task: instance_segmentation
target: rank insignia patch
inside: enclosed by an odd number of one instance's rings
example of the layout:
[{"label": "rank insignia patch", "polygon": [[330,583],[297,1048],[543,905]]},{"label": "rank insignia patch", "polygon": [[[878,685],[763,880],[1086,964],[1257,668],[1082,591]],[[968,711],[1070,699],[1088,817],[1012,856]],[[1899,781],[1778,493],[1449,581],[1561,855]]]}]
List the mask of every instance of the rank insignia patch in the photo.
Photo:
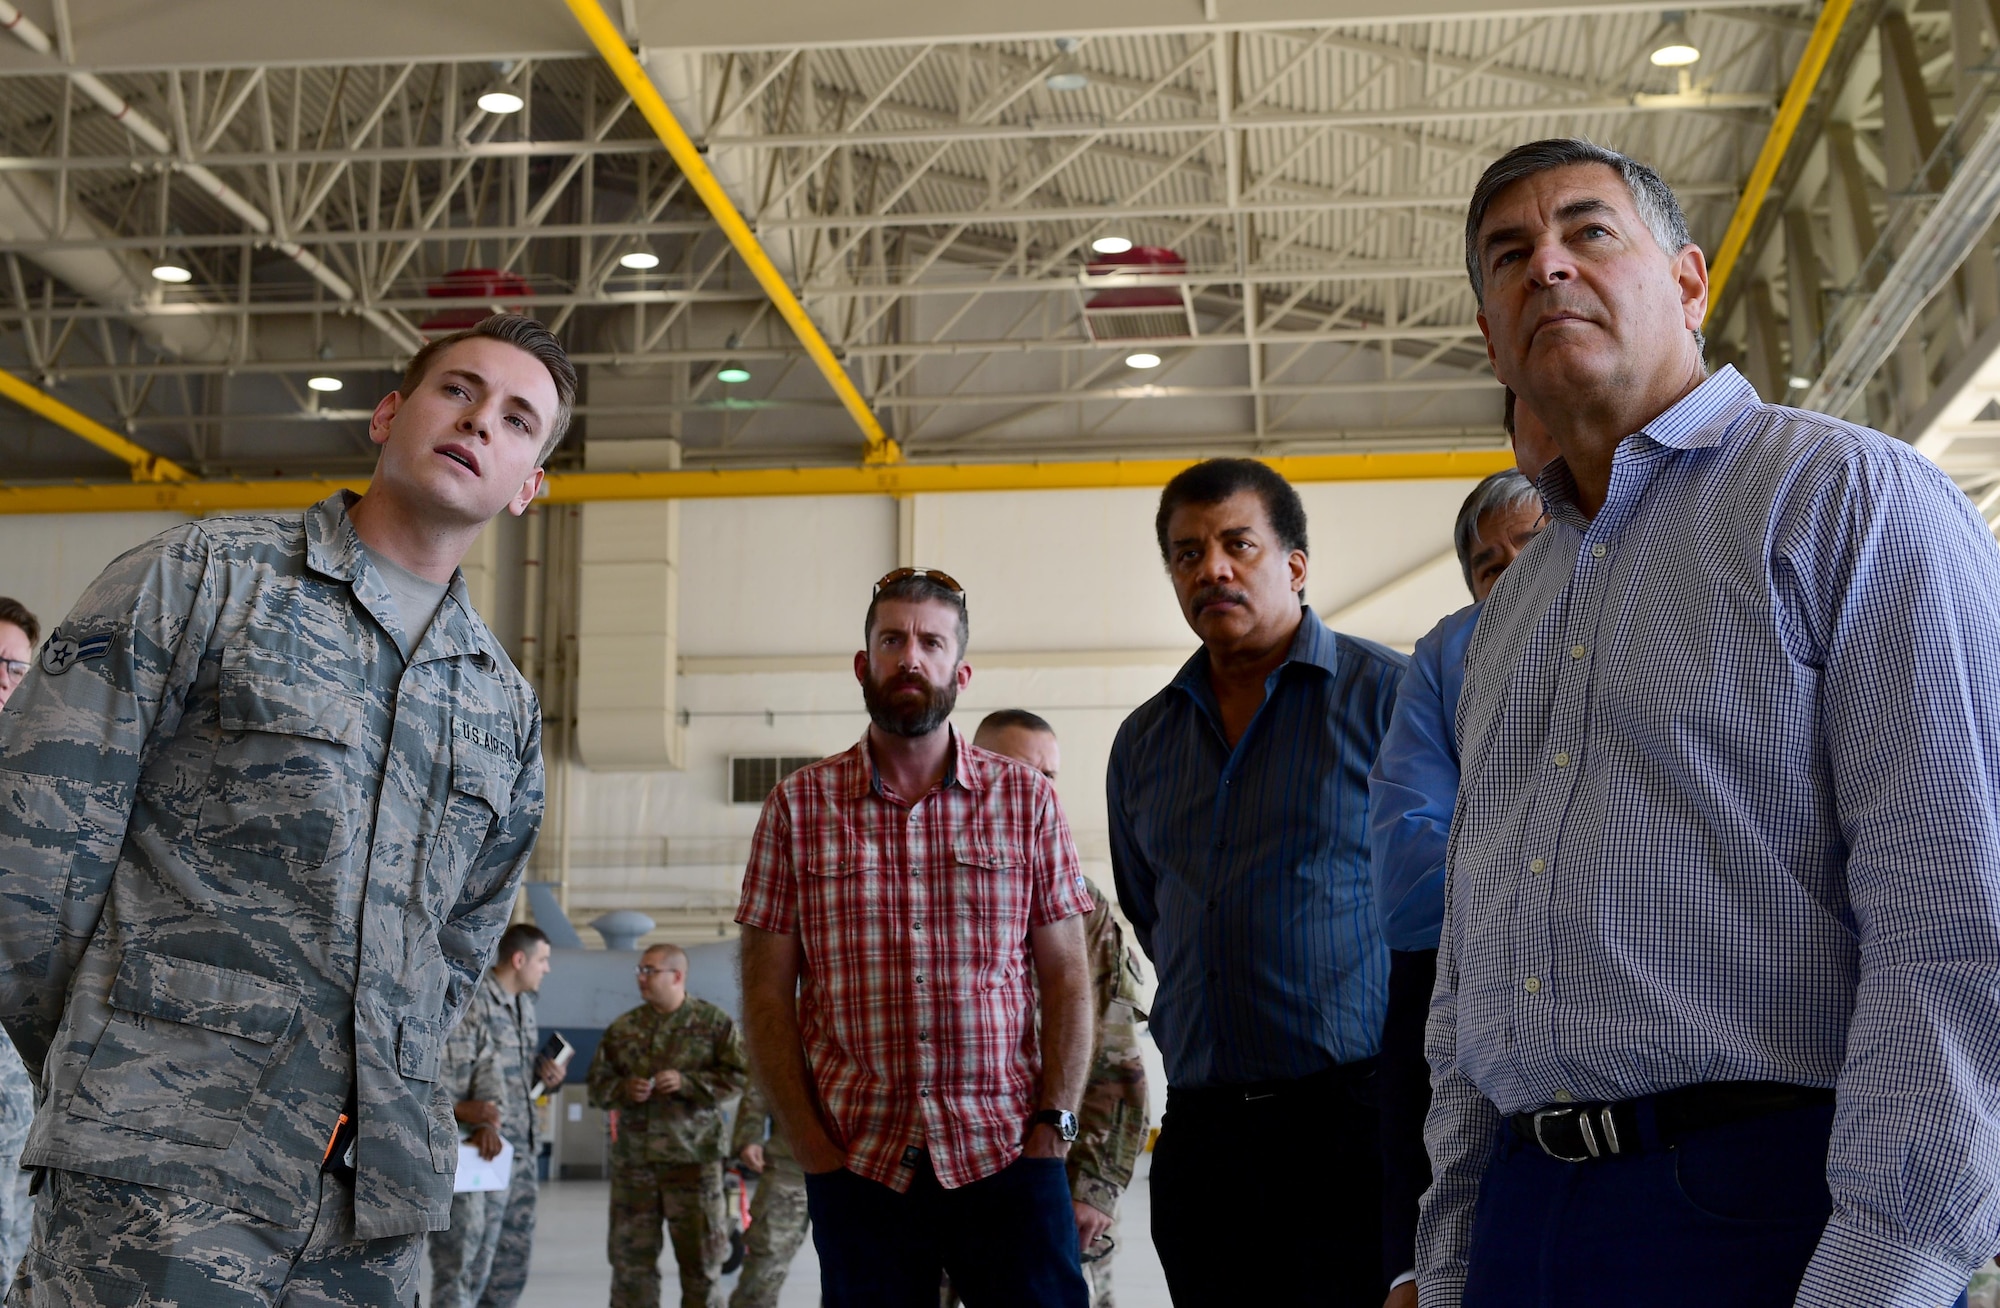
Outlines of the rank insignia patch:
[{"label": "rank insignia patch", "polygon": [[58,676],[64,674],[79,661],[104,657],[108,652],[112,639],[109,633],[88,636],[78,639],[57,631],[44,646],[40,660],[42,669],[47,675]]}]

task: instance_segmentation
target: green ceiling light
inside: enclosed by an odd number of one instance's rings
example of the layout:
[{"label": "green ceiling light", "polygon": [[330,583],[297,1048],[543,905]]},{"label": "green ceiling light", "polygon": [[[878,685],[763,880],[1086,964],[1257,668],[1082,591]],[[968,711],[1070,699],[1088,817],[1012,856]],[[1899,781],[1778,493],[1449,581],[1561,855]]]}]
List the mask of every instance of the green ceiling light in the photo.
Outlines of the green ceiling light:
[{"label": "green ceiling light", "polygon": [[749,381],[751,377],[750,372],[739,364],[729,363],[718,370],[716,376],[719,381],[725,384],[734,385]]}]

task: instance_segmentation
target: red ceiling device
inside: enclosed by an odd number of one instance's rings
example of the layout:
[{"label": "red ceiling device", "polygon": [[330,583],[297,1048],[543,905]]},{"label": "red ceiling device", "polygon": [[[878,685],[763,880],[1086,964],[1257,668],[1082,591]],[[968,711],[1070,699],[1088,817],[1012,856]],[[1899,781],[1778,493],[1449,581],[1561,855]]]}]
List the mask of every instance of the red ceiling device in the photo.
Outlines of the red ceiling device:
[{"label": "red ceiling device", "polygon": [[[1083,312],[1087,328],[1095,340],[1193,336],[1197,332],[1187,285],[1116,285],[1134,274],[1185,274],[1187,261],[1175,251],[1161,247],[1137,246],[1119,253],[1099,256],[1086,265]],[[1092,290],[1093,283],[1109,283],[1102,289]]]},{"label": "red ceiling device", "polygon": [[477,298],[489,303],[484,306],[469,306],[444,309],[420,323],[420,330],[429,333],[449,332],[473,326],[495,312],[520,309],[520,302],[532,298],[533,290],[524,278],[514,273],[492,269],[462,269],[446,273],[442,279],[426,286],[426,296],[437,299],[460,299]]}]

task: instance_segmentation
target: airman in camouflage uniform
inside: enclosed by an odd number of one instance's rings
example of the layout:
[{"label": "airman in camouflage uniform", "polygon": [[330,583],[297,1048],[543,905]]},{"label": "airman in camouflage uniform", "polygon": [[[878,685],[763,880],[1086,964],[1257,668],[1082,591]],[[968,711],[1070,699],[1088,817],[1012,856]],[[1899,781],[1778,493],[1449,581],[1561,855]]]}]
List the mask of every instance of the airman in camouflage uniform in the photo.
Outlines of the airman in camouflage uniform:
[{"label": "airman in camouflage uniform", "polygon": [[1117,1240],[1117,1207],[1143,1149],[1148,1131],[1147,1090],[1135,1023],[1146,1016],[1138,1007],[1141,979],[1136,953],[1124,941],[1121,929],[1102,890],[1092,883],[1087,885],[1094,906],[1084,926],[1099,1020],[1090,1073],[1079,1114],[1079,1132],[1066,1161],[1074,1204],[1090,1206],[1112,1220],[1096,1248],[1085,1248],[1084,1257],[1104,1251],[1083,1267],[1091,1288],[1091,1308],[1114,1308],[1110,1250]]},{"label": "airman in camouflage uniform", "polygon": [[807,1234],[809,1225],[804,1174],[763,1101],[761,1092],[753,1086],[745,1091],[732,1138],[732,1152],[761,1173],[751,1207],[744,1259],[738,1284],[729,1301],[729,1308],[775,1308],[790,1265]]},{"label": "airman in camouflage uniform", "polygon": [[465,1021],[487,1025],[500,1069],[500,1132],[514,1147],[512,1174],[484,1287],[478,1293],[478,1308],[514,1308],[525,1288],[532,1249],[538,1193],[537,1159],[542,1142],[532,1091],[537,1080],[550,1089],[561,1083],[562,1073],[551,1064],[537,1062],[541,1039],[535,1008],[538,987],[549,969],[550,945],[547,935],[526,923],[513,925],[503,937],[496,963],[483,980]]},{"label": "airman in camouflage uniform", "polygon": [[[432,1292],[428,1308],[474,1308],[486,1284],[508,1200],[508,1190],[454,1193],[448,1229],[431,1233],[429,1249],[432,1272]],[[497,1139],[506,1139],[500,1134],[505,1090],[493,1024],[482,1016],[478,997],[448,1038],[440,1067],[440,1082],[454,1103],[454,1114],[462,1127],[488,1125]]]},{"label": "airman in camouflage uniform", "polygon": [[4,1294],[27,1247],[31,1218],[30,1175],[19,1166],[34,1112],[34,1091],[31,1077],[9,1038],[0,1032],[0,1294]]},{"label": "airman in camouflage uniform", "polygon": [[542,811],[540,716],[532,693],[472,607],[455,569],[434,612],[409,615],[372,543],[433,574],[452,569],[494,512],[525,509],[541,485],[540,460],[560,435],[575,377],[551,336],[484,333],[441,340],[376,409],[369,433],[384,448],[366,500],[342,493],[300,513],[189,522],[114,561],[48,640],[0,724],[0,1016],[32,1073],[47,1078],[24,1161],[48,1170],[27,1256],[7,1302],[15,1308],[124,1304],[242,1308],[407,1304],[413,1299],[422,1234],[446,1223],[458,1140],[437,1063],[515,897]]},{"label": "airman in camouflage uniform", "polygon": [[678,1266],[682,1308],[720,1308],[720,1268],[730,1246],[722,1180],[727,1103],[741,1093],[749,1077],[745,1051],[736,1023],[720,1008],[685,993],[687,956],[675,946],[654,946],[641,957],[639,983],[646,1003],[616,1019],[604,1032],[588,1074],[590,1101],[615,1112],[608,1253],[613,1269],[611,1308],[659,1308],[663,1222],[670,1234]]}]

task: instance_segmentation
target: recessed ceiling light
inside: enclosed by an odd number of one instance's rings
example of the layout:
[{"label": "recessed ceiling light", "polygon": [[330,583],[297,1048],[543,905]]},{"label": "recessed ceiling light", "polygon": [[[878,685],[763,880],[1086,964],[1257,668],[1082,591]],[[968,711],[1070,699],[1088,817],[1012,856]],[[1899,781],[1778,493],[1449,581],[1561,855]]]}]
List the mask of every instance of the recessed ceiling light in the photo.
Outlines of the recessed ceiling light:
[{"label": "recessed ceiling light", "polygon": [[496,89],[486,92],[479,96],[476,102],[480,109],[490,114],[501,115],[516,113],[524,108],[525,102],[521,96],[510,91]]},{"label": "recessed ceiling light", "polygon": [[308,378],[306,384],[312,391],[327,393],[337,392],[344,388],[341,380],[334,377],[321,375]]},{"label": "recessed ceiling light", "polygon": [[1137,369],[1150,369],[1160,366],[1162,361],[1159,355],[1148,352],[1139,352],[1128,355],[1125,361],[1127,366]]},{"label": "recessed ceiling light", "polygon": [[1133,243],[1130,239],[1120,236],[1103,236],[1092,241],[1091,246],[1094,252],[1102,254],[1118,254],[1126,252],[1133,248]]},{"label": "recessed ceiling light", "polygon": [[658,266],[661,261],[659,255],[646,251],[634,251],[622,255],[619,260],[620,266],[634,270],[649,270]]},{"label": "recessed ceiling light", "polygon": [[191,281],[193,276],[189,269],[175,264],[163,263],[152,268],[151,273],[152,277],[161,282],[179,284]]},{"label": "recessed ceiling light", "polygon": [[1788,378],[1790,387],[1797,389],[1806,389],[1810,387],[1811,383],[1811,379],[1804,376],[1795,375]]},{"label": "recessed ceiling light", "polygon": [[751,375],[749,371],[739,365],[732,364],[721,368],[716,375],[717,379],[726,384],[738,384],[750,380]]}]

